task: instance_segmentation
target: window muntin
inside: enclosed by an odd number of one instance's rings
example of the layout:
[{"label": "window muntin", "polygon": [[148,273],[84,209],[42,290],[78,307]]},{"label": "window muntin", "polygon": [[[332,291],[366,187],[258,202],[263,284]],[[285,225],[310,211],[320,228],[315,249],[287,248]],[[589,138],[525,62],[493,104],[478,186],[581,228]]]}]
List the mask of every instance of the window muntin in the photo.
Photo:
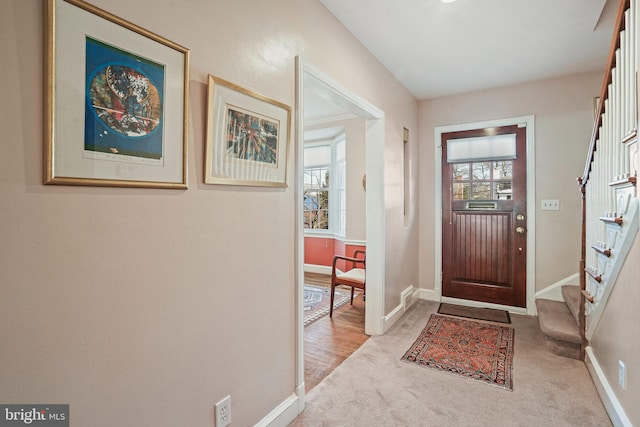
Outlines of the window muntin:
[{"label": "window muntin", "polygon": [[512,196],[513,161],[499,160],[501,161],[490,161],[463,163],[456,163],[451,165],[452,175],[452,200],[510,200]]}]

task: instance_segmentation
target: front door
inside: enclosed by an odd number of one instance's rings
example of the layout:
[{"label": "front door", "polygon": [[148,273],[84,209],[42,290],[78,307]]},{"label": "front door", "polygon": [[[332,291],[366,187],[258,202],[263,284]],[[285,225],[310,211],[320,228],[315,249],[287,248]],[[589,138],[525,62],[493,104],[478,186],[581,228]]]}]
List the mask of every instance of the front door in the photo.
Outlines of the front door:
[{"label": "front door", "polygon": [[507,126],[446,133],[442,133],[442,160],[443,206],[442,221],[443,275],[442,296],[519,307],[526,307],[526,127]]}]

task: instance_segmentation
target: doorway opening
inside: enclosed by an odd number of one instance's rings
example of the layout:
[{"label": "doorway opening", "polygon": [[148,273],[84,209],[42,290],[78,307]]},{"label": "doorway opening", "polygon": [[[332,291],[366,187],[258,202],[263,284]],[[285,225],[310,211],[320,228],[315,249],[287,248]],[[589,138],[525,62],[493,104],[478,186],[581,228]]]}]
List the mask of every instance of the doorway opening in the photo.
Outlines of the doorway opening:
[{"label": "doorway opening", "polygon": [[447,297],[519,307],[526,307],[526,242],[527,238],[526,221],[527,216],[526,179],[526,128],[513,125],[494,128],[484,128],[442,134],[442,230],[443,264],[442,295]]},{"label": "doorway opening", "polygon": [[[339,85],[315,68],[297,56],[296,61],[296,99],[298,107],[296,114],[295,180],[296,206],[297,211],[295,228],[296,242],[296,291],[297,319],[296,360],[297,361],[296,380],[298,397],[304,396],[304,238],[304,163],[303,150],[305,119],[310,117],[311,109],[318,105],[327,107],[333,120],[354,118],[362,120],[364,125],[366,154],[365,169],[367,180],[365,211],[366,218],[367,282],[367,295],[364,326],[366,335],[379,335],[383,333],[384,308],[384,225],[383,182],[384,112]],[[313,105],[307,102],[310,98],[314,100]]]},{"label": "doorway opening", "polygon": [[[501,309],[523,314],[535,314],[535,188],[534,116],[525,116],[506,119],[435,128],[436,157],[435,162],[435,199],[436,219],[435,223],[436,295],[441,301],[472,306]],[[485,138],[495,134],[505,148],[513,146],[514,152],[473,158],[466,150],[488,143]],[[512,289],[506,284],[518,270],[517,264],[526,267],[526,272],[520,280],[520,295],[514,299]],[[515,135],[520,135],[519,154],[523,164],[518,166],[523,174],[517,179],[513,180],[516,144]],[[517,184],[521,195],[526,194],[518,205],[512,198]],[[498,253],[512,249],[516,254],[505,263],[506,253]],[[472,251],[484,246],[479,257],[473,258]],[[479,142],[474,147],[470,142]],[[452,255],[457,257],[454,264]]]}]

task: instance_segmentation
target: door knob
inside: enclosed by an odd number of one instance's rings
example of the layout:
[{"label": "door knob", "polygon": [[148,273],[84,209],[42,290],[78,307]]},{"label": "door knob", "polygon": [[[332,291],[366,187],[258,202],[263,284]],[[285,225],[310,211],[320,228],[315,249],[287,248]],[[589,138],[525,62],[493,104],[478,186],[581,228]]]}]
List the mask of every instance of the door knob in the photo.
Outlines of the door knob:
[{"label": "door knob", "polygon": [[519,225],[516,229],[516,232],[519,234],[524,234],[525,232],[526,231],[524,227],[520,226]]}]

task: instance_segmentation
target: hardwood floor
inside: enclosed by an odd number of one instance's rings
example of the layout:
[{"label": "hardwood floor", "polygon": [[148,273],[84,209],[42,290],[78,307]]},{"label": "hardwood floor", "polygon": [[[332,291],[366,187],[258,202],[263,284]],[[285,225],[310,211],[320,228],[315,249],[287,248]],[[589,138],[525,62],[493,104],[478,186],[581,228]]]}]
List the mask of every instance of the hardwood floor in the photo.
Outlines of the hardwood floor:
[{"label": "hardwood floor", "polygon": [[[365,305],[362,292],[354,298],[353,306],[347,304],[335,310],[331,319],[328,315],[304,328],[305,393],[309,391],[319,383],[367,340],[369,336],[364,333],[365,315]],[[330,276],[313,273],[305,273],[305,283],[330,287]]]}]

